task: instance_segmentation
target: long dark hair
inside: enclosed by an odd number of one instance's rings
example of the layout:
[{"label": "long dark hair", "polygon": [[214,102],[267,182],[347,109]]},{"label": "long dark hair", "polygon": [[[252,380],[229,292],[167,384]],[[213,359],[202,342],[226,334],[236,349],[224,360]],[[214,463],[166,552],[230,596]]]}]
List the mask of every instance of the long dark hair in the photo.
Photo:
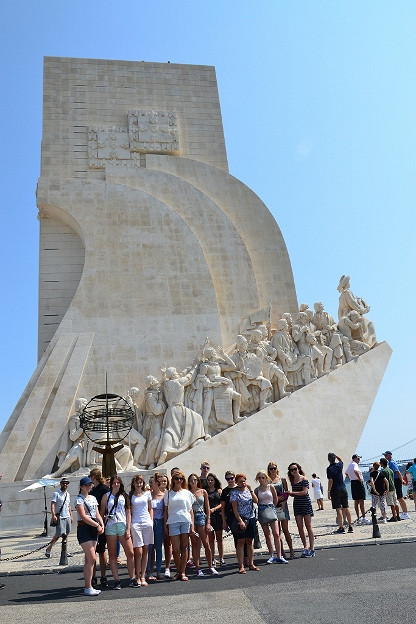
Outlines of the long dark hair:
[{"label": "long dark hair", "polygon": [[288,477],[291,483],[293,484],[294,481],[292,473],[290,470],[291,465],[292,466],[296,466],[300,475],[305,476],[305,474],[301,466],[301,465],[296,462],[291,462],[288,467]]},{"label": "long dark hair", "polygon": [[[217,490],[221,489],[222,488],[221,483],[217,477],[214,473],[210,472],[207,476],[206,478],[208,481],[208,478],[212,477],[214,481],[214,489]],[[208,488],[208,483],[207,486]]]},{"label": "long dark hair", "polygon": [[123,496],[125,501],[126,508],[130,508],[130,499],[125,490],[124,482],[122,480],[118,475],[114,475],[110,478],[110,482],[109,486],[110,488],[110,492],[109,496],[113,494],[112,492],[112,488],[114,481],[115,480],[119,481],[120,485],[120,486],[119,490],[117,494],[113,495],[114,497],[117,501],[120,496]]}]

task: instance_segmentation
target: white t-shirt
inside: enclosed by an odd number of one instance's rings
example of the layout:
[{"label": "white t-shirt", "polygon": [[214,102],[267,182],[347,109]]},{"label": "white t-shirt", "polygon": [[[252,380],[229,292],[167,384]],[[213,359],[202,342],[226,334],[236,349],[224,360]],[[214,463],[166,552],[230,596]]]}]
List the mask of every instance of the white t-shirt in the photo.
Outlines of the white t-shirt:
[{"label": "white t-shirt", "polygon": [[[85,510],[86,517],[91,517],[96,520],[96,513],[98,505],[98,500],[93,496],[89,494],[86,498],[81,494],[79,494],[76,499],[75,504],[75,508],[78,505],[83,505]],[[78,521],[82,521],[83,519],[77,511],[77,517]]]},{"label": "white t-shirt", "polygon": [[[349,477],[351,481],[358,480],[363,481],[363,476],[358,464],[354,461],[351,461],[346,470],[346,473],[348,477]],[[359,480],[356,474],[355,474],[355,470],[359,471],[360,477]]]},{"label": "white t-shirt", "polygon": [[132,524],[138,523],[139,524],[149,525],[153,525],[149,512],[148,507],[148,503],[150,499],[151,502],[151,494],[149,491],[145,491],[143,494],[139,495],[132,494],[131,500]]},{"label": "white t-shirt", "polygon": [[193,494],[187,490],[183,489],[178,491],[169,490],[165,492],[164,499],[164,503],[168,508],[168,517],[167,524],[191,522],[191,517],[190,512],[192,508],[192,505],[196,500]]},{"label": "white t-shirt", "polygon": [[53,492],[51,502],[55,502],[55,513],[60,512],[60,518],[70,518],[70,497],[69,492],[60,490]]},{"label": "white t-shirt", "polygon": [[107,499],[106,506],[106,514],[110,514],[111,511],[111,516],[108,516],[106,527],[109,528],[113,524],[118,522],[122,522],[126,525],[126,505],[124,496],[120,495],[117,500],[112,493],[108,493],[104,495]]}]

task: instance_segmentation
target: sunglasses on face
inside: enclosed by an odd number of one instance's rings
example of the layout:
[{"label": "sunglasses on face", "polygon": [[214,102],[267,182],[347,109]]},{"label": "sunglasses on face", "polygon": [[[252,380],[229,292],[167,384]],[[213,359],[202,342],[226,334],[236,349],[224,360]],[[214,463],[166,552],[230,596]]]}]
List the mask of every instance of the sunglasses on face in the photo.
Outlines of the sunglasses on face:
[{"label": "sunglasses on face", "polygon": [[173,477],[173,480],[176,481],[181,481],[185,480],[182,478],[184,477],[177,476]]},{"label": "sunglasses on face", "polygon": [[294,467],[290,468],[291,473],[292,471],[296,471],[299,469],[297,467]]},{"label": "sunglasses on face", "polygon": [[227,482],[228,481],[231,481],[235,479],[235,477],[233,476],[230,476],[226,477]]},{"label": "sunglasses on face", "polygon": [[269,469],[270,471],[274,471],[277,470],[277,467],[270,467]]}]

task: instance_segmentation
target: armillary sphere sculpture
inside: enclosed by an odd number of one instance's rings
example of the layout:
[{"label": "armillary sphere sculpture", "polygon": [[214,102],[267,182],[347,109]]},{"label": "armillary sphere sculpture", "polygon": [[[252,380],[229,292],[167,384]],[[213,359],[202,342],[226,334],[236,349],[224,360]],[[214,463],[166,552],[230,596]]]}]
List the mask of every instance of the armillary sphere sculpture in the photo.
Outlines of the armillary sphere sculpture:
[{"label": "armillary sphere sculpture", "polygon": [[135,415],[133,410],[124,398],[118,395],[105,393],[95,396],[87,403],[80,416],[80,425],[87,437],[96,445],[92,448],[103,455],[102,464],[102,473],[106,478],[116,474],[115,454],[123,448],[122,440],[127,437],[133,425]]}]

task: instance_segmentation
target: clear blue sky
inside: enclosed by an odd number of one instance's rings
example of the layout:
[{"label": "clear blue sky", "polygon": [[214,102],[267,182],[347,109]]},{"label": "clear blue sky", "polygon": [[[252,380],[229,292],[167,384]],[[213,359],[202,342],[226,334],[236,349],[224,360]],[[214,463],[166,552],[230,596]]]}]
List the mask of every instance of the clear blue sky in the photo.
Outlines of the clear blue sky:
[{"label": "clear blue sky", "polygon": [[396,1],[279,1],[213,0],[209,2],[173,1],[50,1],[16,0],[3,4],[0,32],[1,111],[2,115],[1,200],[3,231],[1,262],[4,295],[0,313],[2,354],[0,375],[2,400],[1,429],[35,369],[37,344],[38,227],[35,194],[40,158],[42,100],[42,65],[44,56],[66,56],[214,65],[216,67],[230,172],[253,189],[263,200],[274,215],[284,235],[292,263],[299,302],[323,301],[327,310],[336,316],[338,304],[337,286],[340,275],[350,273],[352,291],[368,300],[379,340],[387,340],[394,352],[357,451],[366,457],[400,445],[415,437],[413,408],[415,403],[414,334],[405,330],[414,319],[415,222],[416,78],[416,3]]}]

